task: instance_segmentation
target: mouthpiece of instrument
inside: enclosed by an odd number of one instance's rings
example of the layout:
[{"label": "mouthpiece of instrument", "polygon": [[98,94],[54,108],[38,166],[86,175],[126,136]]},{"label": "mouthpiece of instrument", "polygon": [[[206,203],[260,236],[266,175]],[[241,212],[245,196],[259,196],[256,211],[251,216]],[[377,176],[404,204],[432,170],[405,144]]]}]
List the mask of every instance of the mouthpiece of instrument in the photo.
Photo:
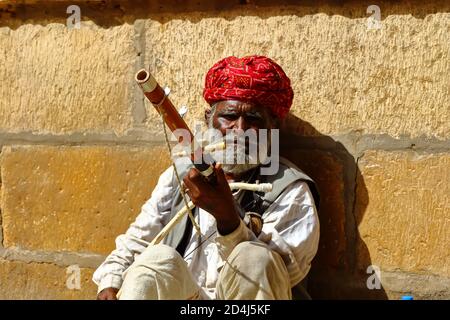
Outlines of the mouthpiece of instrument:
[{"label": "mouthpiece of instrument", "polygon": [[147,71],[145,69],[141,69],[136,73],[135,78],[136,82],[141,86],[145,93],[146,92],[151,92],[156,89],[157,85],[157,83],[153,76]]}]

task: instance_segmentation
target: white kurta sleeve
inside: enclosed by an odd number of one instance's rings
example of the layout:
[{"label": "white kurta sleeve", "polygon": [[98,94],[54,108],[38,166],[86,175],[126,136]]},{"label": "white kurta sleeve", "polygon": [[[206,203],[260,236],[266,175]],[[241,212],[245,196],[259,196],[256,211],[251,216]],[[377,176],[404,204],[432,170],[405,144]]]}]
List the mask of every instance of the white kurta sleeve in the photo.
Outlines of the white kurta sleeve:
[{"label": "white kurta sleeve", "polygon": [[171,166],[161,175],[155,188],[150,198],[142,207],[141,211],[134,222],[130,226],[126,232],[116,238],[116,248],[97,269],[93,275],[93,280],[98,286],[98,292],[109,287],[120,288],[122,284],[122,273],[133,263],[135,258],[148,246],[150,241],[154,238],[167,222],[170,217],[170,212],[174,190],[172,183],[173,169]]},{"label": "white kurta sleeve", "polygon": [[[268,244],[269,247],[280,254],[284,261],[288,270],[292,287],[299,283],[307,274],[310,269],[312,260],[317,252],[319,241],[319,221],[313,197],[307,183],[300,181],[293,184],[286,189],[266,211],[263,216],[264,222],[262,231],[257,240]],[[234,231],[227,235],[217,235],[216,240],[217,246],[222,259],[226,260],[233,249],[239,243],[244,241],[255,240],[255,235],[241,222],[240,226]]]}]

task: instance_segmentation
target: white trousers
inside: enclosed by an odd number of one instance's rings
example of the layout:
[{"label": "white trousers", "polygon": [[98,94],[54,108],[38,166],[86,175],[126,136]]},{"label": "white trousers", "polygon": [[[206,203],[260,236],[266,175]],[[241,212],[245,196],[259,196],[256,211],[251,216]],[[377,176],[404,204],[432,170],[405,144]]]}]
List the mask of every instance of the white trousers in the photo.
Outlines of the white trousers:
[{"label": "white trousers", "polygon": [[[261,243],[247,241],[241,243],[235,247],[219,274],[216,286],[216,298],[223,300],[265,299],[288,300],[292,299],[288,272],[280,255]],[[172,300],[201,299],[200,289],[188,268],[186,263],[178,252],[169,246],[160,244],[155,246],[149,246],[124,273],[124,281],[117,297],[122,300]]]}]

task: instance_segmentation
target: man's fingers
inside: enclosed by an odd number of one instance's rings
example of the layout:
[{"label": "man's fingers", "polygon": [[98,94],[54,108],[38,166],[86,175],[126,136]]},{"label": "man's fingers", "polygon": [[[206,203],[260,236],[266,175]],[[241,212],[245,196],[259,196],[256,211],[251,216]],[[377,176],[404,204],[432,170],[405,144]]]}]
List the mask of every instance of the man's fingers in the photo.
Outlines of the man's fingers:
[{"label": "man's fingers", "polygon": [[[196,185],[198,189],[203,189],[212,187],[208,184],[208,183],[206,179],[197,169],[193,168],[188,172],[188,180],[192,183]],[[190,186],[187,187],[190,188]]]},{"label": "man's fingers", "polygon": [[183,181],[185,185],[185,190],[188,195],[192,198],[199,194],[200,194],[199,189],[200,191],[198,183],[194,177],[194,181],[193,181],[188,173],[184,178]]},{"label": "man's fingers", "polygon": [[188,173],[188,179],[195,184],[200,186],[203,182],[203,184],[206,182],[204,177],[196,168],[192,168]]},{"label": "man's fingers", "polygon": [[200,175],[201,175],[199,171],[195,168],[191,168],[188,172],[187,176],[191,179],[194,179]]},{"label": "man's fingers", "polygon": [[106,292],[101,294],[100,293],[97,297],[97,300],[117,300],[116,294],[111,292]]},{"label": "man's fingers", "polygon": [[195,188],[196,188],[192,181],[190,179],[188,175],[186,175],[183,179],[184,185],[184,189],[187,190],[191,190]]},{"label": "man's fingers", "polygon": [[185,186],[189,191],[188,193],[191,198],[198,196],[202,193],[206,195],[213,189],[224,191],[224,187],[229,189],[225,174],[220,163],[216,163],[213,168],[215,177],[216,175],[217,186],[212,186],[204,176],[196,169],[192,168],[183,179]]},{"label": "man's fingers", "polygon": [[216,163],[214,169],[218,184],[219,185],[224,185],[228,186],[228,183],[226,179],[225,174],[220,163]]}]

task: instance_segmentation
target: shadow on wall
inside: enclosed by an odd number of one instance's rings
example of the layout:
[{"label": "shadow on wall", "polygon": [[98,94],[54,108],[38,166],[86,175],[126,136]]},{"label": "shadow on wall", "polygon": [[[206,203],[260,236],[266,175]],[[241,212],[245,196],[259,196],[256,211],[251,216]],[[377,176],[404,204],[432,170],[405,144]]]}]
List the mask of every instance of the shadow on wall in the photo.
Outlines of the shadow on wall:
[{"label": "shadow on wall", "polygon": [[290,114],[281,130],[280,142],[281,141],[280,153],[298,166],[316,182],[320,196],[320,208],[319,213],[321,237],[318,251],[308,278],[308,290],[313,299],[388,299],[387,295],[381,284],[376,288],[369,289],[367,282],[369,278],[369,284],[376,284],[374,272],[367,273],[367,268],[372,265],[369,250],[359,235],[358,227],[364,215],[368,202],[367,190],[353,155],[347,150],[343,144],[319,132],[310,124]]}]

